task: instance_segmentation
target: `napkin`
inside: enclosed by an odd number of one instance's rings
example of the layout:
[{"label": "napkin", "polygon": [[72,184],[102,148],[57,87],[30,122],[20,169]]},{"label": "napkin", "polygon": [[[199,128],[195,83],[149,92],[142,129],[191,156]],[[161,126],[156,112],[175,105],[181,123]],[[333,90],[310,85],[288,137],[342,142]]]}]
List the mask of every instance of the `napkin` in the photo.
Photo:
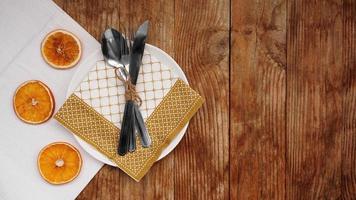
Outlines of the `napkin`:
[{"label": "napkin", "polygon": [[140,139],[138,142],[136,151],[122,156],[118,155],[117,151],[119,134],[125,105],[125,89],[123,84],[115,75],[114,69],[103,62],[105,61],[99,61],[82,81],[74,92],[55,115],[55,117],[62,125],[87,142],[114,162],[121,169],[135,180],[138,181],[142,178],[157,159],[163,150],[174,138],[194,114],[201,106],[203,102],[201,96],[180,79],[171,66],[167,66],[147,50],[144,53],[143,59],[138,78],[136,89],[142,101],[140,109],[145,120],[147,128],[152,140],[152,146],[148,148],[141,147]]},{"label": "napkin", "polygon": [[[68,87],[73,75],[77,70],[82,69],[89,71],[100,57],[100,44],[72,19],[51,1],[45,0],[0,0],[0,7],[0,108],[1,112],[0,119],[0,200],[43,199],[60,200],[73,199],[78,195],[102,166],[103,164],[93,158],[80,148],[70,133],[53,119],[41,125],[31,125],[24,123],[16,117],[12,105],[12,100],[15,90],[22,82],[33,79],[40,80],[50,87],[54,95],[56,103],[56,111],[64,103]],[[37,168],[37,157],[39,152],[45,145],[58,141],[66,141],[77,147],[82,156],[83,163],[81,172],[78,177],[68,184],[56,186],[50,184],[41,178]],[[48,32],[58,28],[69,30],[78,36],[82,42],[83,48],[82,58],[76,67],[68,70],[57,70],[47,65],[41,56],[40,45],[42,40]]]}]

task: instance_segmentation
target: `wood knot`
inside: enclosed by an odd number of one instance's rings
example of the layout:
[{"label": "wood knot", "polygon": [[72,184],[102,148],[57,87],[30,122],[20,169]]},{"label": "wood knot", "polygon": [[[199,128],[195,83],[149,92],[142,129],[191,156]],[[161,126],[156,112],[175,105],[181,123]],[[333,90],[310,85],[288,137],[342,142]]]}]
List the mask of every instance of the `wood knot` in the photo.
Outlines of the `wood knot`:
[{"label": "wood knot", "polygon": [[228,58],[229,40],[228,34],[228,30],[220,30],[214,29],[212,30],[207,30],[205,34],[206,34],[205,37],[202,37],[202,46],[207,47],[201,49],[204,56],[202,60],[205,64],[218,64],[224,60]]}]

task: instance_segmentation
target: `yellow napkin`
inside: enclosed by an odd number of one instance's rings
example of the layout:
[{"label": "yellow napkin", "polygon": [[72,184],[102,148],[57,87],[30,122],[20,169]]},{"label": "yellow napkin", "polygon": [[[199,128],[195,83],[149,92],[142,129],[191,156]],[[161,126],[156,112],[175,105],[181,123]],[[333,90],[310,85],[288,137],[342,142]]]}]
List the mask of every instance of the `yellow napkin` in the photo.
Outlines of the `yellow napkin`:
[{"label": "yellow napkin", "polygon": [[[124,156],[118,156],[117,151],[119,128],[120,124],[112,121],[110,116],[103,114],[102,110],[98,110],[91,102],[86,100],[78,91],[82,92],[80,88],[69,97],[54,117],[57,120],[65,127],[100,151],[115,163],[121,169],[135,180],[138,181],[145,175],[164,149],[169,144],[201,106],[203,101],[199,94],[192,89],[180,79],[172,80],[173,85],[155,107],[145,121],[148,130],[152,139],[152,146],[149,148],[142,148],[139,139],[137,139],[137,149],[134,153],[129,153]],[[143,67],[148,64],[152,66],[152,62],[144,63]],[[146,74],[142,72],[143,78]],[[121,87],[118,83],[117,87]],[[97,98],[100,100],[100,96]]]}]

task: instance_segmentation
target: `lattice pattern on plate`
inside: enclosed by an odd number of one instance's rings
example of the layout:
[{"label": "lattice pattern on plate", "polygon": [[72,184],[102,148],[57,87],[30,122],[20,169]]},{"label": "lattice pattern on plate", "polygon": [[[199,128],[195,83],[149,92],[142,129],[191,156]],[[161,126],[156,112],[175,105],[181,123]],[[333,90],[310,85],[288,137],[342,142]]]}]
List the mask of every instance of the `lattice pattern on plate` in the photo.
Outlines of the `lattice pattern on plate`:
[{"label": "lattice pattern on plate", "polygon": [[[120,129],[124,110],[125,102],[125,96],[124,98],[125,89],[123,84],[115,75],[114,69],[107,65],[106,65],[104,61],[98,61],[96,64],[83,80],[74,93],[86,103],[92,107],[107,119],[115,124]],[[143,63],[140,70],[137,82],[136,89],[143,102],[140,108],[144,119],[148,118],[153,111],[159,104],[171,88],[179,76],[169,67],[163,64],[147,51],[145,51],[142,62]]]}]

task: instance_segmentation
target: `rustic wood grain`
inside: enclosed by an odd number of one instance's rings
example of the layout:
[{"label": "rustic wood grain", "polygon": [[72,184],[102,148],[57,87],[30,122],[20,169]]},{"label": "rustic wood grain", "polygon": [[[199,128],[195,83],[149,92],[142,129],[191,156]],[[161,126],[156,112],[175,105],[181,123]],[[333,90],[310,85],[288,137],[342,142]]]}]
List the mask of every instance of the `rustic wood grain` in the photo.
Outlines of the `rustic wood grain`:
[{"label": "rustic wood grain", "polygon": [[249,199],[356,199],[356,0],[350,0],[210,0],[115,0],[111,1],[81,0],[56,0],[54,1],[99,41],[103,30],[109,26],[121,29],[130,22],[135,27],[148,18],[151,22],[148,42],[163,49],[173,57],[184,70],[192,87],[202,94],[206,101],[202,108],[191,121],[187,134],[172,153],[154,165],[147,175],[138,184],[120,170],[105,165],[76,199]]},{"label": "rustic wood grain", "polygon": [[[329,132],[329,135],[324,134],[326,129],[326,121],[328,116],[325,83],[325,76],[327,69],[323,63],[329,60],[322,61],[321,52],[321,32],[326,24],[322,24],[321,7],[321,2],[313,1],[288,1],[288,30],[287,81],[287,164],[288,168],[287,189],[287,197],[294,199],[314,199],[321,198],[327,183],[334,185],[336,191],[338,184],[334,178],[338,172],[338,168],[340,161],[338,154],[338,144],[335,132]],[[327,162],[327,156],[335,161],[333,162]],[[331,176],[324,179],[323,174]],[[333,38],[327,37],[326,40]],[[324,173],[327,171],[332,173]],[[327,147],[329,150],[325,151]]]},{"label": "rustic wood grain", "polygon": [[233,0],[232,5],[231,62],[231,91],[231,101],[230,172],[230,191],[231,199],[285,199],[285,115],[286,75],[285,71],[286,65],[286,45],[285,41],[286,27],[286,2],[282,0],[259,1],[255,0]]},{"label": "rustic wood grain", "polygon": [[341,195],[342,199],[351,199],[356,198],[356,99],[356,27],[356,1],[352,0],[344,0],[342,7],[342,26],[343,24],[342,33],[342,59],[343,71],[341,83],[342,87],[342,111],[343,115],[342,118],[341,143],[342,147],[341,152],[341,157],[342,161],[341,166]]},{"label": "rustic wood grain", "polygon": [[186,74],[191,86],[195,89],[205,98],[205,102],[203,106],[192,120],[187,134],[177,148],[175,155],[175,167],[174,171],[175,187],[174,189],[175,199],[227,199],[229,196],[229,173],[228,169],[229,151],[229,55],[229,0],[217,0],[175,0],[175,6],[174,57]]},{"label": "rustic wood grain", "polygon": [[[129,0],[121,0],[119,4],[120,10],[120,15],[119,13],[121,30],[131,26],[132,28],[137,27],[145,20],[150,20],[150,25],[148,43],[151,43],[163,49],[170,54],[174,55],[173,43],[172,41],[174,29],[174,1],[166,1],[162,0],[158,1],[144,1],[142,0],[133,2]],[[171,154],[162,161],[157,162],[152,168],[146,176],[142,179],[140,183],[133,182],[127,184],[129,177],[125,175],[121,177],[121,183],[122,189],[116,192],[121,194],[119,199],[127,199],[129,193],[132,199],[173,199],[174,195],[174,180],[172,177],[174,166],[174,154]]]},{"label": "rustic wood grain", "polygon": [[[287,175],[287,199],[337,199],[345,195],[350,199],[355,198],[343,190],[349,188],[350,184],[354,184],[354,175],[350,174],[346,176],[350,182],[346,184],[341,175],[345,172],[342,168],[343,162],[354,163],[347,167],[351,171],[350,167],[354,167],[355,160],[352,160],[354,145],[346,146],[353,143],[355,130],[350,127],[350,123],[353,119],[354,109],[351,114],[347,111],[355,106],[348,102],[354,98],[352,93],[347,93],[356,85],[350,86],[352,79],[349,74],[351,70],[350,56],[343,56],[345,47],[348,52],[351,48],[343,40],[347,38],[352,40],[351,31],[346,23],[351,19],[345,20],[343,9],[343,1],[311,1],[288,1],[288,27],[287,82]],[[352,157],[345,159],[346,154]],[[351,121],[345,121],[345,117]],[[349,141],[345,141],[347,137]]]}]

